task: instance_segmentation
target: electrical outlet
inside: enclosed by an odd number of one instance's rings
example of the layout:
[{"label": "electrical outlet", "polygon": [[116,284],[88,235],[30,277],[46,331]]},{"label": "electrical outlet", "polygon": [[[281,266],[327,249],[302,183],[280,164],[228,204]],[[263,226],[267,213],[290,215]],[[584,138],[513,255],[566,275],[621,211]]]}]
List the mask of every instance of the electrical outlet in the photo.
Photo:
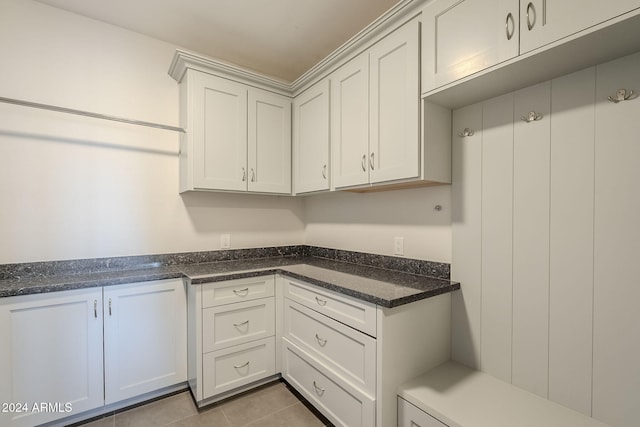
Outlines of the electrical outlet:
[{"label": "electrical outlet", "polygon": [[222,234],[220,237],[220,243],[221,249],[226,249],[230,248],[230,234]]},{"label": "electrical outlet", "polygon": [[402,237],[395,237],[394,240],[394,254],[397,255],[404,255],[404,238]]}]

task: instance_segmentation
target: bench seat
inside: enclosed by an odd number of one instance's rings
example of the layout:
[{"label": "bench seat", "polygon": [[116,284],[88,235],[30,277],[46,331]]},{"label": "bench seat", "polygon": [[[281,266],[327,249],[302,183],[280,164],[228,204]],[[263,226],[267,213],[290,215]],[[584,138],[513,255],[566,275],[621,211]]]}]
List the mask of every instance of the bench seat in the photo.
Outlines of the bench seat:
[{"label": "bench seat", "polygon": [[[398,396],[448,427],[606,427],[607,425],[592,418],[504,382],[484,373],[469,368],[456,362],[450,361],[399,387]],[[440,425],[438,422],[430,425]],[[399,398],[399,405],[403,403]]]}]

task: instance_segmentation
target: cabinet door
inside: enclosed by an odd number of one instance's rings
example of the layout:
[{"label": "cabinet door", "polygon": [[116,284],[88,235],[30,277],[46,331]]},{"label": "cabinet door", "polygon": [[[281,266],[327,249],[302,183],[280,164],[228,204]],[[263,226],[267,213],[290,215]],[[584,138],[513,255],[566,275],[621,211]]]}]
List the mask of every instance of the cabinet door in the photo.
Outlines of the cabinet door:
[{"label": "cabinet door", "polygon": [[[97,408],[104,404],[103,384],[102,319],[102,288],[13,297],[0,299],[0,379],[0,402],[10,404],[26,404],[27,408],[20,406],[23,411],[0,412],[0,424],[15,426],[32,426]],[[58,405],[43,411],[34,410],[34,405],[42,404]]]},{"label": "cabinet door", "polygon": [[247,190],[247,90],[245,86],[220,78],[202,73],[193,73],[191,100],[193,104],[193,120],[188,131],[192,133],[193,146],[194,188],[201,189],[233,190],[238,191]]},{"label": "cabinet door", "polygon": [[186,380],[186,299],[184,286],[181,279],[147,282],[120,286],[104,287],[104,310],[105,402],[108,404],[182,382]]},{"label": "cabinet door", "polygon": [[516,56],[518,52],[519,27],[518,22],[518,0],[440,0],[429,3],[423,10],[423,27],[422,44],[423,66],[422,77],[423,93],[459,79]]},{"label": "cabinet door", "polygon": [[248,191],[287,194],[291,193],[291,102],[289,98],[264,91],[255,89],[248,90]]},{"label": "cabinet door", "polygon": [[369,183],[369,60],[368,53],[363,53],[343,66],[331,75],[331,118],[332,170],[333,185],[337,188]]},{"label": "cabinet door", "polygon": [[419,22],[411,21],[392,33],[372,47],[370,51],[371,94],[370,105],[370,151],[369,155],[370,171],[370,181],[373,183],[418,177],[420,173],[420,139],[419,104],[420,100],[419,83]]},{"label": "cabinet door", "polygon": [[329,80],[323,80],[296,97],[294,104],[294,129],[295,171],[295,192],[300,193],[329,190],[329,137],[330,133],[329,122]]},{"label": "cabinet door", "polygon": [[520,53],[525,53],[539,47],[571,35],[632,10],[640,7],[640,0],[620,0],[605,2],[598,0],[520,0],[521,27],[520,46]]}]

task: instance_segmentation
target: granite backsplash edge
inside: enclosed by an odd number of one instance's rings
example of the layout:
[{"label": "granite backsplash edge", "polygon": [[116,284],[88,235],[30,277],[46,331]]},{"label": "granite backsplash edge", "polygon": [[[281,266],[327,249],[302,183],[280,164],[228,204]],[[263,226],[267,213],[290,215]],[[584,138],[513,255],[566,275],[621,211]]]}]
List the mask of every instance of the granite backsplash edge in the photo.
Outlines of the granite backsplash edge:
[{"label": "granite backsplash edge", "polygon": [[279,257],[315,257],[374,267],[449,280],[450,276],[450,264],[431,261],[397,257],[335,249],[304,245],[286,246],[179,253],[68,260],[5,264],[0,264],[0,280],[24,278],[44,277],[132,270],[136,269],[208,263],[212,262]]}]

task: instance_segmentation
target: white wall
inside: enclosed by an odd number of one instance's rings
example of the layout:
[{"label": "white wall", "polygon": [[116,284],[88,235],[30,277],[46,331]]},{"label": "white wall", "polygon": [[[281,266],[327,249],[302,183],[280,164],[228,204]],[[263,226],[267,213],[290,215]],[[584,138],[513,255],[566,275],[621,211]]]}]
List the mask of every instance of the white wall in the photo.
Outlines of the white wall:
[{"label": "white wall", "polygon": [[[440,186],[382,192],[364,193],[339,192],[305,197],[304,209],[306,226],[306,244],[310,245],[388,255],[394,255],[394,237],[404,237],[404,257],[449,263],[451,259],[451,205],[450,186]],[[434,209],[437,204],[443,207],[439,212]]]},{"label": "white wall", "polygon": [[[0,263],[5,263],[207,250],[220,248],[219,233],[230,232],[232,248],[296,244],[304,244],[303,201],[295,198],[211,193],[178,195],[178,133],[145,128],[0,103]],[[0,72],[0,96],[15,98],[171,125],[178,125],[178,84],[166,74],[176,46],[27,0],[0,0],[0,51],[3,57]]]}]

